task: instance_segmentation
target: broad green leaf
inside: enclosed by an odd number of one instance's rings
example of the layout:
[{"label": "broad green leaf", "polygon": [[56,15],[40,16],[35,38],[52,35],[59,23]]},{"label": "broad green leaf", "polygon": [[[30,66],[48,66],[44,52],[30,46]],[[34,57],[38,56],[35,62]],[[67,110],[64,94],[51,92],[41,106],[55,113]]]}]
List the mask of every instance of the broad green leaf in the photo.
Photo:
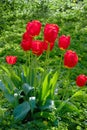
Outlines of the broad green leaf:
[{"label": "broad green leaf", "polygon": [[0,81],[0,89],[5,93],[9,92],[8,91],[4,84],[3,84],[1,80]]},{"label": "broad green leaf", "polygon": [[53,76],[50,81],[50,84],[51,94],[52,99],[54,96],[55,85],[56,85],[58,77],[58,72],[55,72]]},{"label": "broad green leaf", "polygon": [[15,104],[17,101],[17,100],[14,96],[14,95],[7,93],[4,94],[6,99],[11,103],[15,105]]},{"label": "broad green leaf", "polygon": [[47,74],[44,80],[42,85],[42,89],[41,94],[42,92],[41,98],[42,102],[44,100],[44,96],[45,98],[48,92],[49,87],[48,80],[49,74]]},{"label": "broad green leaf", "polygon": [[4,75],[3,78],[2,78],[4,83],[6,87],[10,92],[11,94],[15,88],[15,86],[11,79],[11,78],[6,75]]},{"label": "broad green leaf", "polygon": [[24,91],[26,95],[33,90],[34,90],[34,87],[29,86],[29,84],[25,83],[26,84],[22,84],[24,85],[22,86]]},{"label": "broad green leaf", "polygon": [[29,100],[29,102],[31,110],[32,112],[36,107],[36,97],[30,97]]},{"label": "broad green leaf", "polygon": [[39,108],[41,108],[41,110],[45,110],[48,109],[49,110],[55,108],[54,101],[52,100],[47,100],[45,104]]},{"label": "broad green leaf", "polygon": [[27,101],[23,102],[23,103],[18,105],[14,110],[13,112],[14,118],[16,121],[19,121],[24,119],[30,110],[30,106],[28,102]]},{"label": "broad green leaf", "polygon": [[24,83],[26,83],[26,78],[23,71],[22,73],[21,71],[21,78]]}]

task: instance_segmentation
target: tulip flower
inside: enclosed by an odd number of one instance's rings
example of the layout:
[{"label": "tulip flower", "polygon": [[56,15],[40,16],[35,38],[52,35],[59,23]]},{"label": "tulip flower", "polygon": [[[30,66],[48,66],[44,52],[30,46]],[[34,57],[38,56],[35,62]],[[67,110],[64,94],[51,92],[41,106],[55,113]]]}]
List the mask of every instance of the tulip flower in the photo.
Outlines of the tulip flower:
[{"label": "tulip flower", "polygon": [[45,41],[43,44],[43,46],[44,50],[48,50],[48,46],[50,46],[50,51],[53,49],[54,45],[54,43],[50,43]]},{"label": "tulip flower", "polygon": [[26,29],[30,37],[31,36],[33,37],[39,35],[41,29],[41,25],[40,21],[36,20],[34,20],[30,22],[29,21],[26,27]]},{"label": "tulip flower", "polygon": [[6,56],[6,62],[11,65],[12,65],[16,64],[17,60],[17,57],[15,56]]},{"label": "tulip flower", "polygon": [[29,40],[34,38],[30,36],[29,35],[27,31],[23,34],[22,38],[23,36],[23,40]]},{"label": "tulip flower", "polygon": [[64,58],[64,65],[69,68],[71,68],[75,67],[78,62],[78,55],[76,54],[77,53],[71,50],[69,50],[65,53]]},{"label": "tulip flower", "polygon": [[67,49],[70,44],[70,36],[68,36],[62,35],[59,39],[58,45],[60,49],[64,50]]},{"label": "tulip flower", "polygon": [[20,45],[24,51],[27,51],[31,49],[32,39],[33,38],[29,37],[28,40],[23,40]]},{"label": "tulip flower", "polygon": [[81,75],[77,76],[76,81],[77,86],[82,87],[86,85],[87,80],[85,75],[83,74],[79,74]]},{"label": "tulip flower", "polygon": [[43,41],[36,40],[32,42],[32,47],[31,47],[33,54],[37,55],[38,56],[42,54],[43,52]]},{"label": "tulip flower", "polygon": [[57,37],[59,30],[59,29],[58,25],[54,24],[46,24],[44,28],[44,41],[46,41],[50,43],[54,43]]}]

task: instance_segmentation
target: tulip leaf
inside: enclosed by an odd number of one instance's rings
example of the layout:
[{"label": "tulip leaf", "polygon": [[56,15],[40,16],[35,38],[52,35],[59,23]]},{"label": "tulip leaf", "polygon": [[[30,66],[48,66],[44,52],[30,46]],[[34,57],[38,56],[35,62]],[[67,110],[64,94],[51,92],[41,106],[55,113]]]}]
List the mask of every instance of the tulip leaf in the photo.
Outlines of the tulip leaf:
[{"label": "tulip leaf", "polygon": [[42,90],[41,99],[42,101],[46,99],[44,99],[47,95],[49,87],[48,80],[49,74],[47,74],[43,82],[42,86]]},{"label": "tulip leaf", "polygon": [[55,72],[53,76],[50,81],[50,84],[51,94],[52,99],[54,95],[55,86],[57,82],[58,76],[58,72]]},{"label": "tulip leaf", "polygon": [[26,101],[24,102],[23,103],[18,105],[14,110],[13,113],[15,121],[19,121],[24,119],[30,110],[30,106],[28,102]]},{"label": "tulip leaf", "polygon": [[12,93],[15,87],[14,83],[12,83],[14,82],[10,79],[11,78],[6,75],[3,76],[3,81],[6,87],[9,91],[11,93]]},{"label": "tulip leaf", "polygon": [[32,112],[36,107],[36,97],[30,97],[29,100],[29,102],[31,110]]},{"label": "tulip leaf", "polygon": [[49,109],[47,110],[55,108],[54,102],[55,101],[48,99],[44,105],[42,107],[41,105],[41,110],[44,110]]},{"label": "tulip leaf", "polygon": [[14,96],[14,95],[7,93],[5,93],[5,97],[10,103],[14,104],[18,101],[17,100]]},{"label": "tulip leaf", "polygon": [[1,80],[0,81],[0,89],[5,93],[9,92],[8,91],[4,84],[3,84]]},{"label": "tulip leaf", "polygon": [[34,87],[29,86],[29,84],[25,83],[26,84],[22,84],[24,85],[22,86],[25,94],[27,95],[27,94],[33,90],[34,90]]}]

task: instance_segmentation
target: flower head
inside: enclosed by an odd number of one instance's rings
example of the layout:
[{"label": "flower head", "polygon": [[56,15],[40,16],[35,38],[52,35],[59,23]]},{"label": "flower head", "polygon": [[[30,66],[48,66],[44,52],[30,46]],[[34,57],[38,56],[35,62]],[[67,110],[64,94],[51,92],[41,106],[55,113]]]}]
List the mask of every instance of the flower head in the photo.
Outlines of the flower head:
[{"label": "flower head", "polygon": [[50,43],[45,41],[44,40],[43,45],[44,50],[48,50],[49,45],[50,46],[50,50],[49,48],[50,52],[53,48],[54,47],[54,43]]},{"label": "flower head", "polygon": [[76,81],[77,86],[82,87],[86,85],[87,80],[85,75],[83,74],[79,74],[81,75],[77,76]]},{"label": "flower head", "polygon": [[64,50],[67,49],[70,44],[70,36],[68,36],[62,35],[59,39],[59,40],[58,44],[59,48]]},{"label": "flower head", "polygon": [[17,60],[17,57],[15,56],[6,56],[6,62],[11,65],[12,65],[16,64]]},{"label": "flower head", "polygon": [[24,51],[27,51],[31,49],[32,39],[33,38],[29,37],[28,40],[23,40],[20,45]]},{"label": "flower head", "polygon": [[41,25],[40,21],[36,20],[34,20],[30,22],[29,21],[26,27],[26,29],[29,35],[33,37],[39,35],[41,29]]},{"label": "flower head", "polygon": [[37,55],[38,56],[42,54],[43,52],[43,41],[35,40],[36,41],[32,41],[32,47],[31,47],[33,54]]},{"label": "flower head", "polygon": [[23,40],[28,40],[28,42],[31,38],[32,39],[34,38],[28,35],[30,34],[26,31],[23,35],[22,38],[23,36]]},{"label": "flower head", "polygon": [[59,30],[59,29],[58,25],[54,24],[46,24],[44,28],[44,41],[47,41],[51,43],[54,43],[57,37]]},{"label": "flower head", "polygon": [[69,50],[65,53],[64,58],[64,65],[69,68],[71,68],[75,67],[78,62],[78,55],[76,54],[77,53],[71,50]]}]

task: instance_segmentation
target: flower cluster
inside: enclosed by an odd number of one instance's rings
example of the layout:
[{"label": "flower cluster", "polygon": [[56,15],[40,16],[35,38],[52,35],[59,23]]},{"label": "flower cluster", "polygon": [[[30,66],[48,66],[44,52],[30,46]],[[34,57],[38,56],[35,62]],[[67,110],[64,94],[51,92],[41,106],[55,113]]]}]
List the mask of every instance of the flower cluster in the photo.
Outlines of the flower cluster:
[{"label": "flower cluster", "polygon": [[[27,51],[31,50],[34,55],[38,56],[42,55],[44,51],[51,51],[53,48],[56,40],[58,40],[58,46],[61,50],[65,50],[69,47],[71,38],[72,37],[63,35],[58,38],[59,28],[60,27],[56,24],[53,24],[47,23],[44,28],[43,34],[44,34],[43,40],[42,41],[40,40],[35,40],[35,37],[39,35],[41,30],[42,25],[40,21],[36,20],[34,20],[32,21],[27,23],[26,28],[26,33],[25,31],[22,37],[22,40],[20,45],[23,50],[26,51]],[[67,50],[64,55],[64,66],[68,68],[72,68],[76,66],[78,62],[78,56],[75,52],[71,50]],[[87,76],[86,76],[82,74],[80,75],[76,78],[76,84],[80,87],[84,86],[85,85],[86,85],[87,80]],[[6,62],[9,64],[15,64],[17,60],[17,57],[15,56],[7,56],[6,58]]]}]

